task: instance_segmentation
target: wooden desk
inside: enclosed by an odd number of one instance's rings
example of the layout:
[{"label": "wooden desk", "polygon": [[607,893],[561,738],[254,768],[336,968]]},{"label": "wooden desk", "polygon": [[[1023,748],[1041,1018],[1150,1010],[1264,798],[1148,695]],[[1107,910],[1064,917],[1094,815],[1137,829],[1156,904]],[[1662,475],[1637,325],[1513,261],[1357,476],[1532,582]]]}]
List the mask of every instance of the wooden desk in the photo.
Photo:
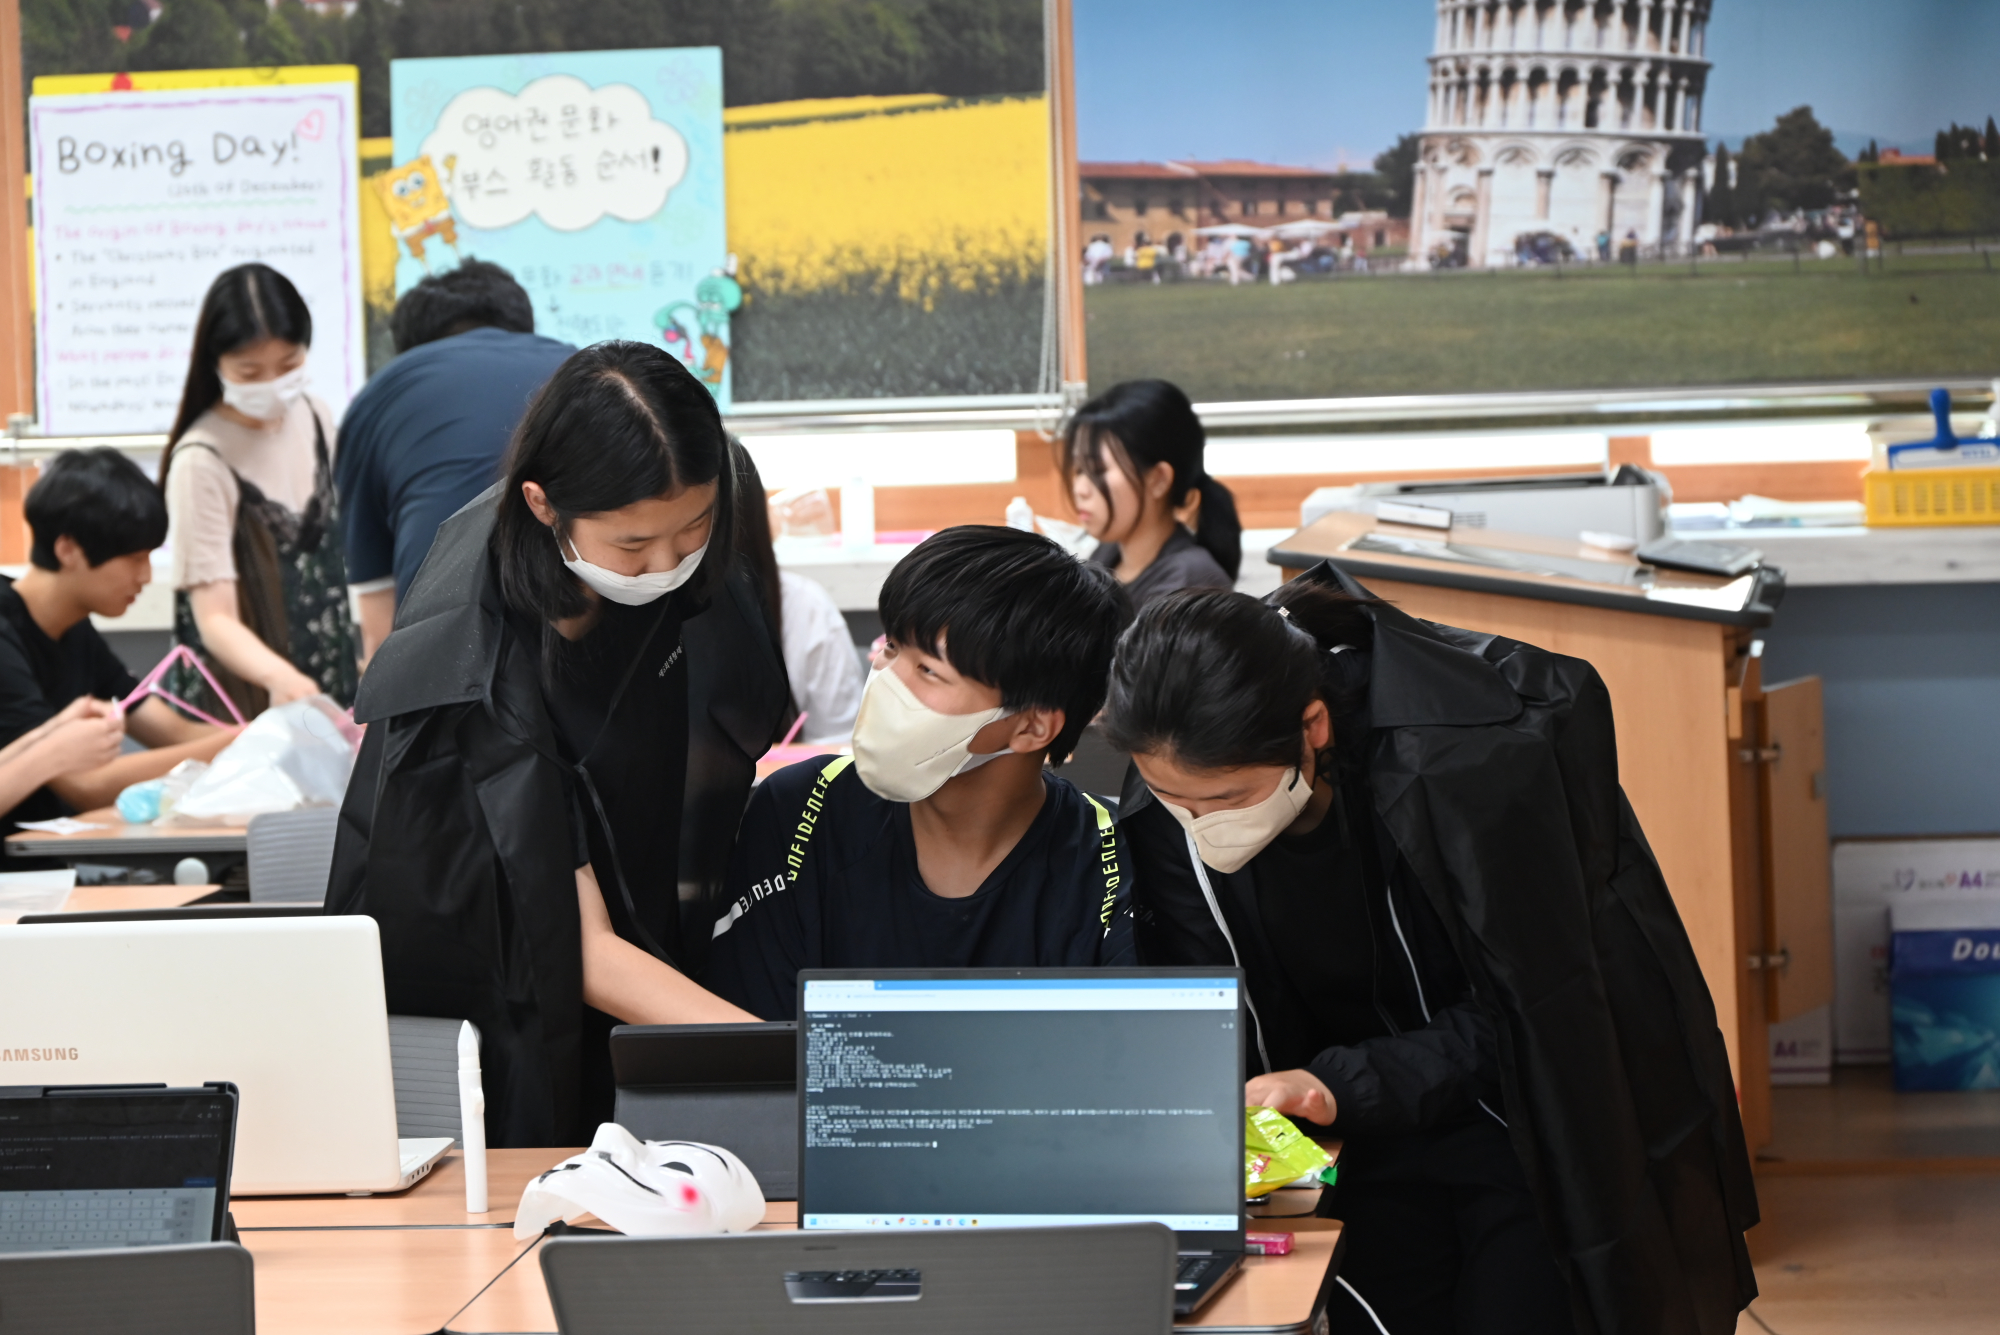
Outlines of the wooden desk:
[{"label": "wooden desk", "polygon": [[[215,891],[216,885],[169,885],[114,885],[73,887],[64,902],[58,908],[38,910],[42,912],[94,912],[127,909],[143,909],[180,907]],[[18,915],[15,909],[0,913],[0,924],[15,922]]]},{"label": "wooden desk", "polygon": [[151,824],[127,825],[113,807],[84,812],[76,819],[105,827],[65,835],[26,830],[6,837],[6,852],[9,857],[55,858],[67,862],[143,857],[181,857],[217,853],[242,855],[246,850],[247,830],[238,826],[157,827]]},{"label": "wooden desk", "polygon": [[[578,1148],[498,1149],[488,1151],[488,1213],[476,1215],[465,1212],[462,1150],[450,1151],[424,1179],[404,1192],[363,1197],[326,1196],[242,1197],[231,1200],[231,1212],[239,1229],[364,1228],[511,1227],[519,1199],[531,1178],[582,1150]],[[792,1211],[788,1202],[772,1206]]]},{"label": "wooden desk", "polygon": [[[509,1229],[471,1228],[322,1229],[244,1232],[240,1238],[253,1257],[257,1331],[262,1335],[428,1335],[443,1328],[449,1318],[533,1242],[516,1242]],[[552,1319],[540,1329],[555,1331]]]},{"label": "wooden desk", "polygon": [[218,890],[215,884],[189,885],[120,885],[78,886],[72,889],[60,912],[95,912],[128,909],[172,908],[187,905]]},{"label": "wooden desk", "polygon": [[[391,1335],[424,1335],[447,1328],[454,1332],[554,1332],[555,1322],[532,1242],[516,1242],[510,1229],[515,1206],[529,1178],[578,1151],[567,1149],[517,1149],[489,1151],[489,1214],[475,1217],[464,1213],[462,1163],[456,1151],[408,1192],[364,1198],[329,1197],[243,1198],[230,1205],[244,1244],[254,1256],[258,1328],[266,1335],[315,1335],[366,1330]],[[1341,1228],[1335,1220],[1285,1219],[1260,1226],[1296,1234],[1294,1252],[1286,1257],[1253,1257],[1187,1329],[1219,1334],[1308,1331],[1324,1305]],[[796,1228],[796,1203],[770,1202],[762,1228]]]}]

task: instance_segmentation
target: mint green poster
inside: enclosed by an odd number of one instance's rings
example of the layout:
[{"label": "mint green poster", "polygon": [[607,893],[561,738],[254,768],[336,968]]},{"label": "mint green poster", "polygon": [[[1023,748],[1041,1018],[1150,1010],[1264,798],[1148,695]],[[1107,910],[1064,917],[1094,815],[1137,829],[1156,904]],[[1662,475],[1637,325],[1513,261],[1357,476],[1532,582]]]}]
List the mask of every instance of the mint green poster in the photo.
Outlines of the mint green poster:
[{"label": "mint green poster", "polygon": [[679,356],[727,408],[730,402],[730,317],[743,300],[726,243],[721,51],[693,48],[397,60],[391,66],[394,166],[375,181],[397,240],[396,292],[400,295],[429,274],[476,256],[513,272],[533,300],[538,332],[581,346],[611,338],[651,342]]}]

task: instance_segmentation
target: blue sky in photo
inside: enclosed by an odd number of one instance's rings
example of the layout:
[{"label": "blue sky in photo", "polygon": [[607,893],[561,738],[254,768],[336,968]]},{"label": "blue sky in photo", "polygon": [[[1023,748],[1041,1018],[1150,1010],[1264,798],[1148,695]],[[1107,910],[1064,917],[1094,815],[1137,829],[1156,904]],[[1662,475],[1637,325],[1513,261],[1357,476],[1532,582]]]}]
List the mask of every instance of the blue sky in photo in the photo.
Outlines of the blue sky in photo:
[{"label": "blue sky in photo", "polygon": [[[1420,128],[1437,8],[1425,0],[1074,0],[1079,153],[1086,160],[1242,157],[1304,166],[1366,165],[1401,134]],[[1874,137],[1884,145],[1928,153],[1935,131],[1952,120],[1982,125],[1989,114],[2000,115],[2000,3],[1995,0],[1715,0],[1707,43],[1712,69],[1703,121],[1711,136],[1736,144],[1797,105],[1810,105],[1850,153]]]}]

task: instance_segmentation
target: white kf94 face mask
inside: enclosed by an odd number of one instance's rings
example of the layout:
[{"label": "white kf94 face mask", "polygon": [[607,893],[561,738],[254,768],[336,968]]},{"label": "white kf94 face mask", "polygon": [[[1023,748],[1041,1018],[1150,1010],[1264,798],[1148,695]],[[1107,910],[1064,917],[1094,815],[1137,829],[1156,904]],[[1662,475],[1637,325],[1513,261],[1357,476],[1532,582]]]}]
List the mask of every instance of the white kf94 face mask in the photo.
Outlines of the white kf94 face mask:
[{"label": "white kf94 face mask", "polygon": [[890,666],[872,670],[862,694],[852,733],[855,768],[865,785],[880,797],[907,804],[927,798],[949,780],[1011,751],[973,755],[970,749],[973,738],[986,724],[1015,712],[1004,707],[963,715],[942,714],[926,706]]},{"label": "white kf94 face mask", "polygon": [[563,554],[563,539],[558,535],[556,541],[563,565],[582,582],[605,599],[625,606],[637,606],[650,603],[684,585],[696,572],[706,551],[707,543],[681,560],[677,566],[668,571],[626,575],[606,569],[581,558],[572,542],[569,554]]},{"label": "white kf94 face mask", "polygon": [[1181,824],[1194,841],[1203,863],[1219,872],[1232,873],[1244,866],[1296,820],[1312,797],[1313,784],[1300,768],[1288,770],[1270,795],[1249,807],[1219,810],[1197,818],[1185,808],[1161,799],[1162,806]]},{"label": "white kf94 face mask", "polygon": [[224,403],[249,417],[269,422],[282,417],[303,394],[308,383],[307,367],[302,365],[292,371],[268,381],[238,383],[219,375]]},{"label": "white kf94 face mask", "polygon": [[766,1201],[753,1175],[734,1153],[720,1147],[693,1142],[640,1141],[616,1123],[601,1123],[589,1149],[566,1160],[528,1182],[517,1209],[513,1232],[520,1241],[532,1238],[557,1219],[574,1221],[589,1213],[628,1236],[649,1237],[750,1232],[762,1219]]}]

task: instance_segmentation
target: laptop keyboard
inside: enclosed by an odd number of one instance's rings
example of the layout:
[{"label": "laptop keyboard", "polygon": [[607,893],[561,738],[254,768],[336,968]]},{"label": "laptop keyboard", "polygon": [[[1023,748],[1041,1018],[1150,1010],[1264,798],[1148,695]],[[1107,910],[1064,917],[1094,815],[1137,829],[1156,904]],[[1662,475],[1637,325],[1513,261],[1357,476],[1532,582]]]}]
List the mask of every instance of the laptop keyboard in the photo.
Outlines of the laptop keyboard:
[{"label": "laptop keyboard", "polygon": [[161,1188],[0,1192],[0,1252],[128,1247],[211,1241],[215,1207],[214,1188]]},{"label": "laptop keyboard", "polygon": [[1198,1256],[1184,1256],[1179,1258],[1174,1287],[1177,1292],[1188,1292],[1197,1289],[1211,1272],[1211,1268],[1219,1268],[1222,1264],[1221,1258]]}]

